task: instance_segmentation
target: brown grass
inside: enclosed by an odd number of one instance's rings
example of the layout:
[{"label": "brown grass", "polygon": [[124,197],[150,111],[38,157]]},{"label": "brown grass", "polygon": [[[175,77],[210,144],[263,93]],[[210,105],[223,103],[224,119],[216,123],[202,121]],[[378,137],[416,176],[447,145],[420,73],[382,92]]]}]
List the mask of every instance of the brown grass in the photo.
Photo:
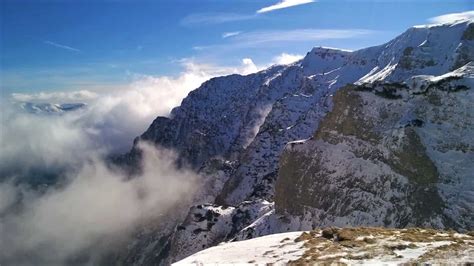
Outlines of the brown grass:
[{"label": "brown grass", "polygon": [[304,241],[304,247],[306,250],[301,258],[288,263],[292,265],[306,265],[310,264],[327,265],[345,265],[340,259],[355,260],[362,260],[369,259],[382,255],[386,257],[401,258],[394,251],[401,250],[418,248],[420,244],[426,244],[430,242],[445,241],[450,241],[451,244],[435,248],[425,254],[417,260],[409,263],[417,263],[427,261],[445,256],[454,255],[468,248],[474,249],[474,236],[467,234],[462,238],[454,237],[455,231],[442,231],[431,229],[412,228],[404,229],[395,229],[368,227],[346,228],[336,228],[332,227],[303,233],[294,241],[299,242]]}]

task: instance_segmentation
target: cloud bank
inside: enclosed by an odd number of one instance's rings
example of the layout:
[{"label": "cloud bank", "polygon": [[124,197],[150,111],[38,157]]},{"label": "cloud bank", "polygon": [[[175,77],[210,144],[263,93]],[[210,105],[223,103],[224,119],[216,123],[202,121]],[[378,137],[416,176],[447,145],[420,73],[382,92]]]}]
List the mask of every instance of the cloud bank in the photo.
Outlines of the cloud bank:
[{"label": "cloud bank", "polygon": [[[192,59],[186,59],[179,61],[184,70],[177,76],[159,76],[132,74],[134,81],[128,86],[105,93],[100,93],[83,90],[68,92],[43,92],[30,94],[18,93],[12,95],[11,100],[17,102],[39,102],[60,103],[83,102],[88,103],[88,108],[79,112],[69,113],[59,117],[33,117],[27,114],[19,114],[10,110],[5,110],[4,122],[9,125],[4,126],[6,134],[12,136],[13,141],[4,141],[4,146],[19,145],[29,149],[31,155],[37,154],[41,157],[41,153],[32,151],[40,145],[41,141],[31,132],[40,130],[47,132],[52,131],[51,124],[63,128],[66,133],[69,128],[79,128],[93,145],[98,146],[110,152],[123,152],[130,148],[133,138],[144,132],[156,116],[167,116],[173,107],[178,106],[183,98],[192,90],[198,87],[205,81],[213,77],[231,74],[248,74],[259,71],[252,60],[247,58],[242,60],[241,65],[235,66],[223,66],[199,63]],[[12,161],[23,157],[11,151],[9,155]],[[72,148],[77,144],[70,144],[65,140],[74,139],[65,133],[63,143],[67,143]],[[33,129],[31,125],[37,124],[38,128]],[[19,150],[12,147],[7,147],[11,150]],[[24,132],[23,136],[15,138],[23,134],[17,132]],[[35,118],[39,122],[32,122]],[[46,139],[51,138],[46,135]]]},{"label": "cloud bank", "polygon": [[[111,168],[107,158],[110,153],[121,153],[130,149],[134,138],[144,132],[156,116],[167,116],[172,108],[178,105],[189,92],[211,77],[237,73],[248,74],[257,71],[257,67],[250,58],[244,58],[239,66],[222,66],[199,63],[192,59],[180,60],[184,70],[177,76],[155,76],[134,74],[134,81],[128,87],[102,93],[86,91],[58,92],[46,92],[30,94],[13,94],[10,99],[2,99],[0,106],[0,218],[0,265],[66,265],[78,262],[96,263],[95,259],[108,252],[108,247],[125,240],[136,227],[150,219],[157,219],[177,204],[189,199],[198,188],[200,177],[190,170],[175,168],[176,155],[172,152],[143,142],[139,146],[143,151],[142,174],[132,179],[119,169]],[[87,107],[74,111],[55,114],[33,114],[20,110],[21,102],[40,102],[60,103],[88,101]]]},{"label": "cloud bank", "polygon": [[[144,155],[142,175],[131,179],[125,174],[116,169],[110,169],[96,154],[92,154],[79,170],[67,172],[68,183],[64,186],[48,188],[42,193],[27,187],[16,186],[8,182],[0,185],[0,215],[0,263],[8,265],[64,265],[81,262],[81,264],[96,263],[96,259],[117,247],[116,244],[126,240],[137,226],[149,220],[158,218],[179,203],[190,199],[197,187],[198,178],[193,172],[183,169],[177,169],[174,165],[175,155],[169,151],[157,149],[142,142],[140,146]],[[14,211],[7,211],[14,207]]]},{"label": "cloud bank", "polygon": [[257,13],[263,13],[270,12],[275,10],[287,8],[300,5],[316,2],[313,0],[281,0],[281,1],[273,5],[262,8],[258,10],[257,9]]},{"label": "cloud bank", "polygon": [[[121,170],[111,166],[107,159],[111,153],[121,153],[130,149],[133,138],[144,132],[156,116],[166,116],[191,91],[210,78],[230,74],[251,74],[269,65],[258,66],[249,58],[245,58],[236,66],[223,66],[200,63],[193,59],[180,60],[184,70],[177,76],[157,76],[133,74],[134,80],[128,87],[106,92],[78,91],[60,92],[18,93],[11,95],[9,101],[3,99],[0,105],[1,120],[0,143],[0,244],[0,264],[31,265],[59,265],[96,263],[108,252],[127,241],[136,228],[151,219],[157,220],[169,210],[182,203],[189,201],[198,189],[203,179],[190,170],[175,167],[176,155],[171,151],[145,143],[138,144],[144,155],[141,174],[133,178]],[[75,111],[56,113],[30,113],[19,109],[24,102],[45,103],[84,102],[88,102],[87,107]],[[271,64],[285,64],[298,60],[301,56],[284,53],[274,58]]]},{"label": "cloud bank", "polygon": [[[106,254],[128,239],[133,230],[150,219],[156,219],[178,204],[187,201],[199,187],[199,177],[190,170],[175,167],[176,156],[173,152],[143,143],[138,144],[143,151],[142,174],[131,179],[125,172],[111,167],[106,159],[111,149],[105,142],[105,136],[127,135],[118,131],[127,129],[126,125],[116,128],[108,127],[115,122],[131,122],[134,114],[126,113],[134,108],[120,109],[126,105],[125,99],[106,102],[102,95],[100,104],[92,105],[90,109],[56,115],[40,115],[23,112],[7,102],[0,104],[1,121],[0,130],[0,265],[47,265],[94,264]],[[131,145],[131,139],[126,139],[127,144]],[[110,141],[109,145],[120,145]]]}]

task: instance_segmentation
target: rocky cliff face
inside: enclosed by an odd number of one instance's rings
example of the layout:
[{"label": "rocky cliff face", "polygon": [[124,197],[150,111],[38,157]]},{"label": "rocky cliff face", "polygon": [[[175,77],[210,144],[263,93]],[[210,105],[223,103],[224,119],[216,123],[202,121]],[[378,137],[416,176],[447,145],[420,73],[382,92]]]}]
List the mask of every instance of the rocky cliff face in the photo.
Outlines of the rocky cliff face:
[{"label": "rocky cliff face", "polygon": [[304,142],[288,144],[282,156],[275,202],[278,212],[298,216],[310,211],[314,226],[336,224],[341,226],[358,225],[372,225],[394,227],[423,226],[442,228],[472,229],[474,225],[472,201],[473,181],[473,150],[472,139],[474,135],[473,110],[471,102],[474,98],[472,88],[474,84],[474,65],[470,64],[440,77],[426,76],[415,76],[405,83],[391,83],[349,86],[338,91],[334,97],[334,109],[324,118],[312,139]]},{"label": "rocky cliff face", "polygon": [[[173,110],[169,118],[158,117],[139,139],[177,150],[183,163],[189,164],[203,175],[203,188],[195,198],[195,207],[176,210],[177,218],[163,226],[154,226],[152,230],[144,230],[124,255],[127,264],[139,263],[154,256],[156,262],[168,263],[225,240],[250,238],[270,233],[309,228],[315,225],[372,225],[399,226],[416,225],[462,229],[472,228],[473,177],[472,116],[472,61],[474,57],[473,22],[466,21],[455,24],[412,28],[393,40],[383,45],[351,52],[327,48],[314,48],[301,61],[285,66],[275,66],[261,72],[246,76],[234,75],[212,79],[188,95],[181,105]],[[123,158],[130,163],[140,157],[135,148]]]}]

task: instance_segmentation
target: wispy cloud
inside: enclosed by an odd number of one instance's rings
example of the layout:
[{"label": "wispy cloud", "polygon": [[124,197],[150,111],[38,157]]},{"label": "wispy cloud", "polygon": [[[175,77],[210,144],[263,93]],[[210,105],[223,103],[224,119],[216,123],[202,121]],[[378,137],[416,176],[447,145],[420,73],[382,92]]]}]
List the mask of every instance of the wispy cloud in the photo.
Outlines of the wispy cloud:
[{"label": "wispy cloud", "polygon": [[234,32],[226,32],[222,34],[222,38],[227,38],[231,37],[236,36],[242,33],[241,31],[236,31]]},{"label": "wispy cloud", "polygon": [[434,17],[429,19],[429,22],[437,24],[449,23],[462,20],[474,20],[474,11],[465,11],[467,12],[453,13],[447,14],[439,16]]},{"label": "wispy cloud", "polygon": [[240,34],[228,37],[229,43],[221,45],[201,46],[195,46],[194,50],[205,50],[211,48],[237,48],[260,47],[263,45],[271,45],[286,44],[290,42],[302,42],[309,41],[314,42],[323,40],[338,39],[347,39],[359,37],[372,34],[376,31],[365,29],[313,29],[308,29],[281,30],[263,31],[256,31],[241,33]]},{"label": "wispy cloud", "polygon": [[199,13],[191,14],[181,19],[180,24],[184,26],[203,25],[218,24],[230,22],[249,20],[259,18],[263,18],[259,14],[281,9],[287,8],[295,6],[316,2],[318,0],[280,0],[280,2],[270,6],[264,7],[258,10],[257,10],[255,14],[225,13]]},{"label": "wispy cloud", "polygon": [[299,5],[301,5],[311,3],[316,1],[314,0],[281,0],[281,1],[273,5],[262,8],[258,10],[257,9],[257,13],[263,13],[270,12],[275,10],[282,9]]},{"label": "wispy cloud", "polygon": [[248,20],[256,18],[256,15],[250,15],[231,13],[195,13],[197,14],[192,14],[185,17],[180,21],[181,25],[188,26],[203,24],[219,24],[228,22]]},{"label": "wispy cloud", "polygon": [[44,41],[44,43],[55,47],[71,51],[77,52],[81,52],[80,50],[69,46],[57,43],[50,41]]},{"label": "wispy cloud", "polygon": [[[276,48],[282,48],[286,49],[292,45],[298,43],[310,47],[321,45],[328,41],[335,40],[348,40],[364,38],[371,35],[380,34],[379,31],[364,29],[313,29],[308,29],[279,30],[269,31],[257,31],[243,32],[238,35],[226,38],[220,43],[209,44],[193,46],[192,49],[201,55],[217,57],[235,53],[236,50],[257,49],[261,49],[266,51],[269,47]],[[281,60],[274,60],[273,64],[286,64],[292,60],[287,56]],[[356,49],[361,47],[355,47],[351,46],[351,42],[347,42],[346,48]]]}]

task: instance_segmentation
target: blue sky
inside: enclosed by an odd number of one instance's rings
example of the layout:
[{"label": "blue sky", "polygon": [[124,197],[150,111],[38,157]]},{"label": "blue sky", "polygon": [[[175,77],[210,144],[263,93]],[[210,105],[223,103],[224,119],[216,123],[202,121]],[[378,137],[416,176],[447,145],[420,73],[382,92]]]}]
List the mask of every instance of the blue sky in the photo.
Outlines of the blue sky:
[{"label": "blue sky", "polygon": [[417,1],[361,0],[348,1],[328,0],[297,0],[287,1],[300,4],[285,8],[285,3],[275,6],[282,0],[181,0],[135,1],[49,1],[1,0],[1,81],[0,88],[4,96],[14,92],[30,92],[86,89],[90,90],[111,89],[129,83],[135,75],[172,76],[181,74],[183,59],[219,66],[239,65],[243,58],[251,58],[256,65],[266,65],[272,62],[272,58],[282,53],[303,55],[314,46],[327,46],[350,49],[355,49],[384,43],[399,34],[412,25],[427,24],[430,18],[448,13],[461,12],[474,9],[474,0],[421,0]]}]

